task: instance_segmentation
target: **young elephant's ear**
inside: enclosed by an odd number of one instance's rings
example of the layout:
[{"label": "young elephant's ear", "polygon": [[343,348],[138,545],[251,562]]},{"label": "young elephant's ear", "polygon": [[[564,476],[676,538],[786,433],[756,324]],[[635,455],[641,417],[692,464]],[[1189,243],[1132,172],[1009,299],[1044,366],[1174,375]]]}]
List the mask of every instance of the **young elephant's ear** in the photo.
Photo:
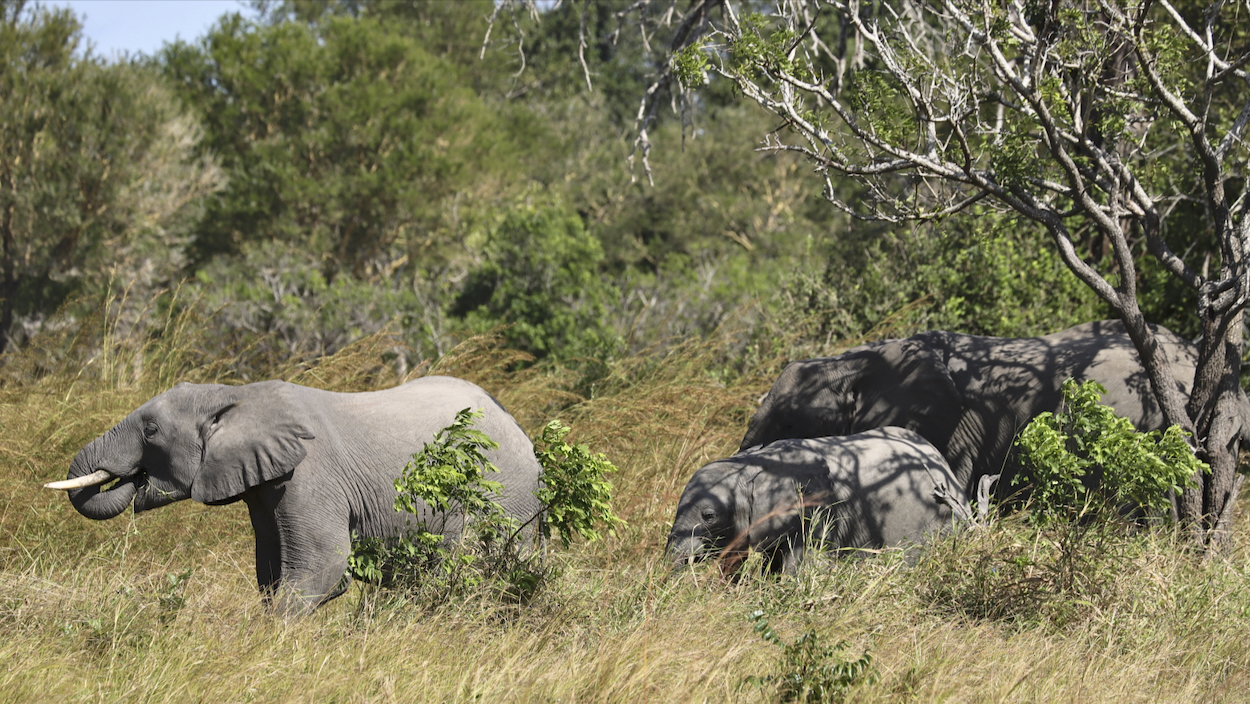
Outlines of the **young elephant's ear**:
[{"label": "young elephant's ear", "polygon": [[305,411],[292,397],[290,384],[271,380],[239,387],[225,387],[217,403],[207,409],[200,430],[204,445],[202,465],[192,484],[191,495],[194,500],[208,504],[231,503],[248,489],[291,473],[308,453],[303,441],[314,439]]}]

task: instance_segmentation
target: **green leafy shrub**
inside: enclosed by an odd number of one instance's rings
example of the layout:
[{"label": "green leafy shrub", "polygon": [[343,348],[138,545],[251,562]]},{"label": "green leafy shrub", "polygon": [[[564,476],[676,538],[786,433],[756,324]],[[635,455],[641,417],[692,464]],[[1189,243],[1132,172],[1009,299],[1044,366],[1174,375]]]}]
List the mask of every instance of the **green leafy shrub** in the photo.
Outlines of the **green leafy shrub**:
[{"label": "green leafy shrub", "polygon": [[1179,493],[1197,471],[1209,472],[1209,467],[1192,453],[1185,440],[1185,433],[1175,425],[1164,431],[1138,432],[1127,418],[1117,417],[1111,408],[1098,402],[1107,389],[1093,381],[1080,384],[1070,379],[1063,384],[1063,407],[1058,413],[1041,413],[1021,433],[1017,441],[1028,476],[1018,476],[1013,483],[1031,482],[1032,518],[1040,523],[1053,518],[1069,519],[1082,517],[1088,513],[1111,512],[1127,505],[1157,512],[1165,511],[1169,504],[1169,492]]},{"label": "green leafy shrub", "polygon": [[[396,482],[395,510],[418,517],[422,502],[435,512],[433,521],[416,520],[407,534],[392,540],[356,537],[348,566],[354,577],[373,582],[384,582],[437,604],[488,581],[499,583],[504,593],[525,601],[542,580],[528,563],[530,558],[514,545],[521,526],[506,513],[496,498],[504,487],[486,476],[497,470],[484,453],[499,446],[484,433],[471,427],[473,421],[484,413],[467,408],[457,412],[452,424],[441,430],[412,457]],[[462,521],[460,541],[446,541],[449,519],[458,515]]]},{"label": "green leafy shrub", "polygon": [[604,524],[609,535],[615,535],[615,528],[625,522],[614,514],[610,505],[612,486],[604,477],[617,469],[602,453],[592,453],[587,445],[569,445],[564,439],[572,429],[553,419],[542,430],[535,453],[542,468],[542,487],[535,493],[546,510],[540,527],[543,537],[549,539],[553,528],[559,536],[563,546],[567,548],[572,537],[580,536],[590,541],[597,541],[602,536],[594,529],[597,524]]},{"label": "green leafy shrub", "polygon": [[777,675],[749,677],[746,682],[759,685],[775,683],[780,701],[787,702],[843,702],[851,688],[858,684],[870,682],[873,678],[871,653],[866,652],[856,659],[849,659],[843,653],[849,644],[843,640],[831,646],[823,644],[815,631],[809,630],[789,645],[772,629],[763,610],[757,610],[749,615],[754,629],[764,640],[781,648],[782,673]]},{"label": "green leafy shrub", "polygon": [[[547,423],[539,440],[545,448],[535,454],[543,468],[542,487],[535,492],[542,506],[538,514],[523,521],[508,515],[498,500],[504,486],[486,477],[497,470],[484,453],[499,447],[489,436],[471,426],[484,413],[466,408],[457,413],[453,422],[415,454],[396,481],[395,511],[418,517],[424,504],[434,512],[433,521],[414,520],[410,532],[393,540],[354,537],[348,572],[359,579],[393,586],[424,602],[441,603],[455,595],[486,586],[510,602],[526,603],[539,591],[548,573],[542,554],[523,537],[524,529],[533,523],[544,538],[554,529],[566,547],[573,536],[598,541],[597,525],[605,524],[609,533],[622,522],[610,509],[611,485],[603,477],[616,469],[602,454],[591,453],[586,445],[571,446],[563,441],[570,429],[557,421]],[[459,516],[462,521],[460,541],[447,541],[448,521]]]},{"label": "green leafy shrub", "polygon": [[504,333],[511,344],[540,358],[571,359],[581,357],[601,359],[611,355],[619,346],[620,340],[605,321],[605,303],[617,293],[598,270],[605,256],[597,239],[586,232],[579,217],[554,208],[538,209],[518,209],[508,214],[500,225],[492,231],[484,247],[484,265],[471,272],[451,311],[453,316],[462,317],[472,330],[483,333],[505,323],[511,325]]}]

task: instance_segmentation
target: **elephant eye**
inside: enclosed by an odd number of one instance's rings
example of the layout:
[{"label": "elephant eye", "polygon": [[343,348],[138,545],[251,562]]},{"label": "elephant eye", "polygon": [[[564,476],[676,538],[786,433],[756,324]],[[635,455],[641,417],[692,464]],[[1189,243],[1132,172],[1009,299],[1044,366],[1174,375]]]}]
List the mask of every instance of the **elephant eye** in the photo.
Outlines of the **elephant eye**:
[{"label": "elephant eye", "polygon": [[144,429],[144,433],[145,437],[150,439],[156,435],[158,431],[158,425],[153,421],[148,421],[145,425]]},{"label": "elephant eye", "polygon": [[230,404],[222,408],[215,413],[212,420],[212,424],[216,424],[220,423],[223,416],[229,411],[234,408],[234,404]]}]

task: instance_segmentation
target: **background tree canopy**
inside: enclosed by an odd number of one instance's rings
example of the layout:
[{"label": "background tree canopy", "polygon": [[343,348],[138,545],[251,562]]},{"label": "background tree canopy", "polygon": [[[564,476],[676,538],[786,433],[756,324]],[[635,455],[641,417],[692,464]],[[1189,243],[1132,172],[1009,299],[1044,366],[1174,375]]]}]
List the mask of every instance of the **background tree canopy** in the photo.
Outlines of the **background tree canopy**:
[{"label": "background tree canopy", "polygon": [[[1034,335],[1113,313],[1069,273],[1036,223],[982,205],[922,224],[862,221],[826,204],[822,188],[850,203],[878,202],[881,193],[831,171],[823,184],[797,154],[757,150],[765,138],[794,128],[759,106],[732,74],[695,60],[698,93],[672,83],[668,50],[729,21],[722,15],[638,15],[632,2],[562,3],[535,18],[509,3],[259,2],[260,21],[227,14],[200,42],[176,42],[154,57],[111,64],[81,53],[78,25],[70,13],[5,4],[4,125],[4,308],[3,340],[23,341],[56,311],[85,315],[111,290],[141,279],[129,315],[140,327],[153,290],[181,288],[213,315],[212,355],[297,362],[333,353],[363,336],[388,328],[398,336],[397,363],[406,367],[437,357],[464,337],[503,327],[511,344],[552,362],[618,356],[729,326],[743,336],[743,354],[762,345],[815,354],[871,338],[942,328],[989,335]],[[843,78],[858,110],[872,112],[882,133],[910,134],[896,85],[852,42],[847,64],[835,51],[813,65]],[[1148,258],[1137,257],[1145,317],[1197,336],[1193,293]],[[743,72],[770,72],[770,45],[788,19],[762,17],[727,56]],[[1174,216],[1162,236],[1211,260],[1212,234]],[[1154,159],[1154,178],[1192,191],[1197,177],[1179,152]],[[1113,244],[1079,227],[1073,234],[1083,259],[1113,269]],[[1175,212],[1198,212],[1200,204],[1178,197]],[[640,105],[647,130],[646,146],[636,141]],[[836,26],[831,14],[817,16],[817,29]],[[647,175],[639,150],[649,146]]]}]

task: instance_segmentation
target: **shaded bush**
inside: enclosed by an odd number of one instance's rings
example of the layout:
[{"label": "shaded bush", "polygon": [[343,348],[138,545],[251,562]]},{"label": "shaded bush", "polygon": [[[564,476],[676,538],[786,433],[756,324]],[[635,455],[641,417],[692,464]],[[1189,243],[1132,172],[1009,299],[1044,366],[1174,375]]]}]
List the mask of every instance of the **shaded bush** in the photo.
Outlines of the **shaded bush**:
[{"label": "shaded bush", "polygon": [[485,245],[483,265],[471,272],[450,313],[463,318],[470,329],[483,333],[503,323],[511,325],[502,333],[511,344],[540,358],[572,359],[581,357],[603,359],[612,355],[621,343],[604,318],[605,302],[619,293],[599,272],[603,254],[599,241],[585,231],[580,219],[554,207],[534,209],[522,208],[511,211],[489,235]]}]

